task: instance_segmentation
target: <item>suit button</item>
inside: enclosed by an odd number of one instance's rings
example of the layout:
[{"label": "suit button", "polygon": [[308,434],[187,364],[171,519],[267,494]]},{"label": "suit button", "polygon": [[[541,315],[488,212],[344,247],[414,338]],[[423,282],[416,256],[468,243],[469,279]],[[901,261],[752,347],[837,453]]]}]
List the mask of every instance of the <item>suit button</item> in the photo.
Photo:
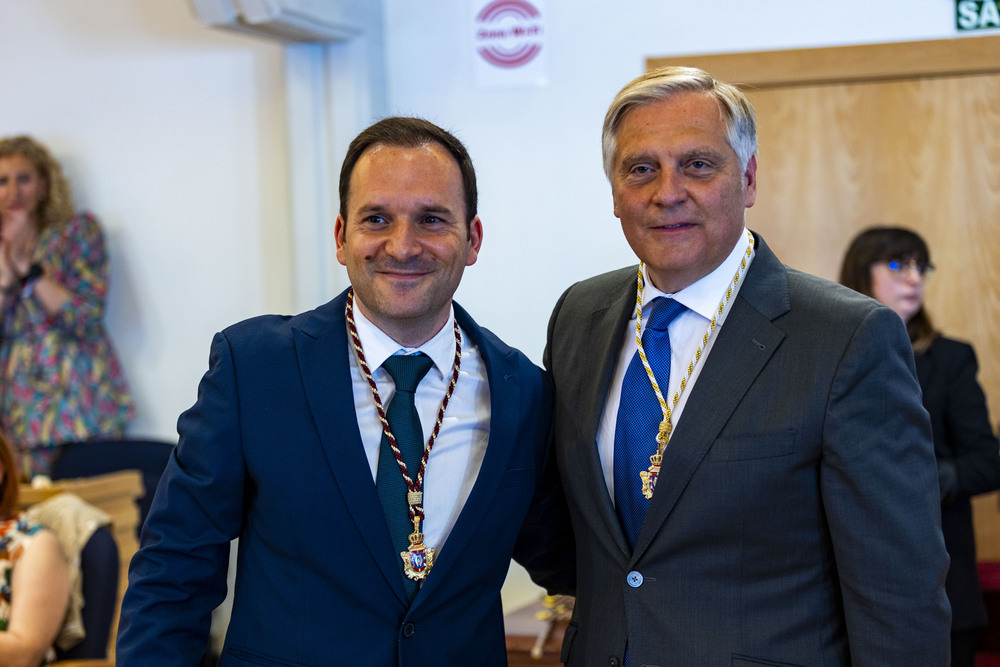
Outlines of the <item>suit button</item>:
[{"label": "suit button", "polygon": [[620,667],[621,663],[619,659],[615,656],[608,657],[608,667]]},{"label": "suit button", "polygon": [[641,573],[637,571],[630,571],[627,576],[627,581],[628,585],[634,588],[637,588],[641,586],[643,582],[643,577]]},{"label": "suit button", "polygon": [[404,638],[408,638],[412,637],[415,633],[415,627],[413,623],[408,622],[403,625],[402,632]]}]

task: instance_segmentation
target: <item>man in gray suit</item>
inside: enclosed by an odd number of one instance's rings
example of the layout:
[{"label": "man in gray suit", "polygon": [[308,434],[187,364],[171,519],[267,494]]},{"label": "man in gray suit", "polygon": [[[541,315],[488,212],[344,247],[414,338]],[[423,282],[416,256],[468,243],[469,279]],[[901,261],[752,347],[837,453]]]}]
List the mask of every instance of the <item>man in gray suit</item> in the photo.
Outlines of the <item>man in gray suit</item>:
[{"label": "man in gray suit", "polygon": [[578,571],[576,610],[564,641],[563,659],[569,666],[764,665],[947,665],[950,612],[943,588],[947,560],[940,529],[937,478],[929,424],[915,377],[912,353],[901,320],[890,310],[839,285],[783,267],[758,234],[747,232],[743,216],[756,197],[756,135],[754,111],[741,91],[693,68],[668,68],[640,76],[619,93],[604,119],[604,168],[611,183],[616,217],[641,264],[576,283],[562,295],[551,317],[545,361],[556,382],[556,448],[576,535]]}]

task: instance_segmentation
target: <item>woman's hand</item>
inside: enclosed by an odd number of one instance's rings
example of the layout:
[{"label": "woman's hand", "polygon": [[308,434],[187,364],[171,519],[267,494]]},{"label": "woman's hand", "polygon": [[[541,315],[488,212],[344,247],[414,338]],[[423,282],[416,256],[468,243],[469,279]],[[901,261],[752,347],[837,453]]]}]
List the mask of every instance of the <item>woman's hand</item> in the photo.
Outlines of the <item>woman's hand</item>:
[{"label": "woman's hand", "polygon": [[20,289],[21,285],[21,277],[16,268],[16,264],[12,257],[11,244],[3,240],[0,240],[0,298],[5,298],[17,293]]},{"label": "woman's hand", "polygon": [[6,291],[15,290],[19,287],[20,282],[30,269],[33,253],[37,244],[38,235],[36,227],[26,210],[7,211],[0,222],[0,287]]},{"label": "woman's hand", "polygon": [[7,212],[0,221],[0,240],[4,247],[3,259],[19,276],[23,276],[29,269],[38,240],[38,229],[27,210],[16,210]]}]

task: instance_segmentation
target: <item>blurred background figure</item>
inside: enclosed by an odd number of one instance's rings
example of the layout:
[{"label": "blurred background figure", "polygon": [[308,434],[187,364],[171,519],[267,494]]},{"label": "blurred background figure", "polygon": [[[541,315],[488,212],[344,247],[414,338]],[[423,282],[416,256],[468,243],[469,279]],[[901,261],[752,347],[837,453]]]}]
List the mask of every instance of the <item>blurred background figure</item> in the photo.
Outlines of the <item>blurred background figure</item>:
[{"label": "blurred background figure", "polygon": [[991,426],[984,393],[977,380],[978,363],[971,345],[942,336],[934,327],[924,305],[925,282],[933,270],[928,247],[919,235],[908,229],[896,227],[874,227],[861,232],[850,244],[841,267],[840,282],[887,305],[904,320],[913,347],[919,382],[923,392],[923,404],[930,414],[939,474],[942,508],[942,529],[951,561],[945,587],[952,607],[952,667],[972,667],[979,628],[986,625],[987,619],[977,573],[971,497],[1000,488],[1000,446]]},{"label": "blurred background figure", "polygon": [[0,435],[0,662],[4,665],[38,665],[53,659],[55,655],[52,645],[63,622],[69,599],[69,576],[59,543],[54,535],[18,512],[19,484],[14,458],[6,440]]},{"label": "blurred background figure", "polygon": [[97,220],[89,213],[75,214],[70,187],[59,165],[46,148],[28,136],[0,139],[0,312],[2,316],[0,351],[0,428],[11,441],[25,478],[48,473],[62,443],[99,438],[120,438],[135,410],[121,369],[103,325],[109,270],[103,235]]}]

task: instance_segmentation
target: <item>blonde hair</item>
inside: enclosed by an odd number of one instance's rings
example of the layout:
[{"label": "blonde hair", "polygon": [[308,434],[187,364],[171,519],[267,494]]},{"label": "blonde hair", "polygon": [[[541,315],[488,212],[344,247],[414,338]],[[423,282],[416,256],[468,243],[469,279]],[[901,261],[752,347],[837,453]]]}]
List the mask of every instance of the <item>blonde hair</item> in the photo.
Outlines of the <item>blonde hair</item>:
[{"label": "blonde hair", "polygon": [[63,174],[61,165],[41,143],[26,135],[22,135],[0,139],[0,159],[17,156],[21,156],[28,160],[45,182],[45,190],[38,204],[37,221],[39,232],[51,227],[58,227],[67,223],[73,216],[75,211],[70,184]]}]

